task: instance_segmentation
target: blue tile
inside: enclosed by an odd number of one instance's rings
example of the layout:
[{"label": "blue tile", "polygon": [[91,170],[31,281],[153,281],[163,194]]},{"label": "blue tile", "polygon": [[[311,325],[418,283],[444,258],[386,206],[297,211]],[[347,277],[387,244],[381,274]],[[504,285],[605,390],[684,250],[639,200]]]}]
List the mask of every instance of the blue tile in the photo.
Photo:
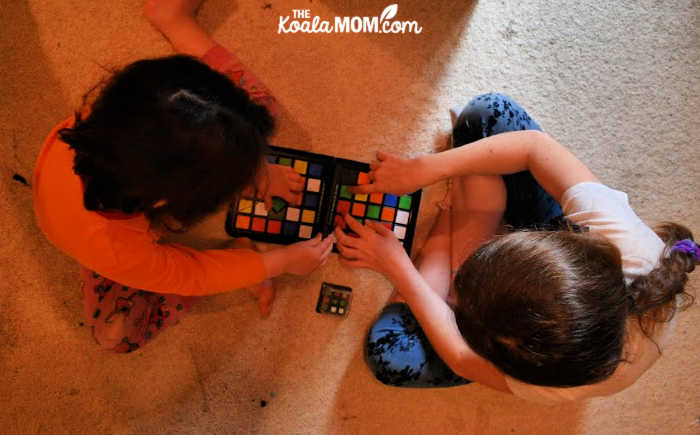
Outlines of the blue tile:
[{"label": "blue tile", "polygon": [[283,228],[283,232],[285,236],[296,236],[298,231],[299,225],[298,223],[292,222],[284,222]]},{"label": "blue tile", "polygon": [[322,166],[320,164],[312,163],[311,162],[308,172],[310,176],[317,177],[321,177],[322,170]]},{"label": "blue tile", "polygon": [[384,204],[388,206],[395,207],[397,206],[397,202],[398,200],[397,196],[389,194],[385,194],[384,199]]},{"label": "blue tile", "polygon": [[315,209],[317,206],[319,198],[319,194],[306,192],[304,195],[303,203],[304,207]]},{"label": "blue tile", "polygon": [[276,164],[277,162],[277,156],[271,155],[266,155],[266,158],[268,162],[272,164]]}]

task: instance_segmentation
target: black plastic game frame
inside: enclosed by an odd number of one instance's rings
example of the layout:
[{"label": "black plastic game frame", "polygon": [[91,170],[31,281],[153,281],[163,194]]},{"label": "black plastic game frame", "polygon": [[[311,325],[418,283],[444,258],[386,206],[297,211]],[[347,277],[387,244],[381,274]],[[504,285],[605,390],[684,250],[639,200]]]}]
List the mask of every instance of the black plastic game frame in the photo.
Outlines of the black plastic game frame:
[{"label": "black plastic game frame", "polygon": [[[335,226],[336,207],[340,196],[341,185],[347,186],[356,185],[359,172],[369,173],[370,168],[369,164],[361,162],[293,149],[271,146],[267,155],[269,161],[281,158],[305,161],[322,165],[320,198],[312,227],[312,237],[321,232],[324,237],[331,233]],[[235,219],[238,214],[238,202],[245,198],[238,198],[231,206],[226,218],[226,232],[233,237],[247,237],[252,240],[285,245],[309,239],[287,235],[282,233],[278,234],[236,228]],[[406,234],[402,242],[406,251],[410,254],[415,232],[416,223],[422,192],[420,190],[409,195],[411,199],[409,217],[406,226]],[[382,219],[370,219],[379,222]],[[357,202],[353,198],[351,203]],[[397,203],[396,210],[400,210]]]}]

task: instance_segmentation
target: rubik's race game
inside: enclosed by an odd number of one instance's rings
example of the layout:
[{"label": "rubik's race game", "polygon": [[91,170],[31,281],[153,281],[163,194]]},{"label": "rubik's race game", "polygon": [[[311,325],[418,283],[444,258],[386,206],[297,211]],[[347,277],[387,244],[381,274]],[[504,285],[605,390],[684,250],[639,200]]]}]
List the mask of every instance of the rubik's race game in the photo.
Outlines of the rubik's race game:
[{"label": "rubik's race game", "polygon": [[381,193],[363,194],[352,194],[349,190],[350,186],[370,183],[369,174],[370,166],[365,163],[297,150],[271,146],[267,159],[269,163],[290,166],[306,179],[301,206],[292,205],[279,198],[274,198],[272,210],[267,210],[262,200],[257,198],[257,192],[251,197],[241,197],[232,204],[227,217],[226,230],[233,237],[247,237],[254,240],[280,244],[287,244],[310,239],[320,232],[325,236],[331,233],[337,225],[348,232],[342,215],[347,212],[362,224],[369,220],[377,221],[392,231],[410,254],[421,196],[421,191],[402,196]]}]

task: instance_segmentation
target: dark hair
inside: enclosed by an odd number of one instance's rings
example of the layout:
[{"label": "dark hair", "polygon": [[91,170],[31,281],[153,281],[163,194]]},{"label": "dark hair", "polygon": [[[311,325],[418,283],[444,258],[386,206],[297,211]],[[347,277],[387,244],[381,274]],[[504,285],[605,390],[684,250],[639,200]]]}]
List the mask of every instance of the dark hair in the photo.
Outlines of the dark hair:
[{"label": "dark hair", "polygon": [[[229,78],[191,57],[178,55],[134,62],[112,76],[94,101],[88,115],[84,120],[77,112],[74,126],[59,131],[61,139],[75,149],[74,171],[84,182],[84,207],[89,210],[145,214],[152,224],[161,224],[171,229],[167,222],[172,218],[182,230],[216,210],[252,181],[260,165],[275,123],[266,108],[251,101],[247,93],[235,85]],[[165,200],[165,205],[154,207],[160,200]]]},{"label": "dark hair", "polygon": [[675,252],[667,257],[669,247],[680,238],[693,238],[688,230],[675,224],[668,224],[662,228],[683,228],[683,231],[658,231],[668,246],[658,265],[649,275],[637,279],[627,287],[622,270],[619,250],[604,237],[590,233],[557,232],[515,232],[496,239],[479,248],[461,267],[455,279],[458,302],[456,317],[459,329],[471,348],[510,376],[531,384],[564,387],[592,384],[604,380],[612,374],[623,359],[627,320],[636,315],[644,333],[649,336],[654,322],[669,320],[675,311],[675,295],[684,294],[683,287],[687,279],[685,274],[693,269],[686,255]]}]

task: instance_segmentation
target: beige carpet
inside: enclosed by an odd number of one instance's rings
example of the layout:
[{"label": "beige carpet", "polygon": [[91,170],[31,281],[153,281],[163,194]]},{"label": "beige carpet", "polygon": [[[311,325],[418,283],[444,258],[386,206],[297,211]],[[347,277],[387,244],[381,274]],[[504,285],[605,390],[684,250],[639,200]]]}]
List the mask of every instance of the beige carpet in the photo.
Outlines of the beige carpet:
[{"label": "beige carpet", "polygon": [[[52,126],[72,113],[84,92],[110,69],[144,57],[170,54],[170,46],[141,18],[139,1],[5,0],[0,7],[0,142],[3,157],[0,181],[0,433],[137,433],[502,434],[698,434],[700,410],[700,311],[696,306],[681,314],[674,337],[661,360],[636,385],[615,396],[572,405],[544,407],[474,385],[443,390],[390,389],[377,382],[365,367],[361,352],[365,331],[391,291],[387,281],[372,272],[343,269],[335,258],[310,277],[277,279],[278,297],[271,317],[263,321],[246,291],[211,297],[181,323],[135,354],[124,356],[99,351],[82,321],[76,264],[45,241],[33,221],[31,189],[12,179],[15,172],[29,179],[37,151]],[[628,192],[633,206],[648,223],[670,218],[693,227],[700,237],[700,178],[697,169],[700,158],[700,3],[696,0],[652,1],[491,1],[401,0],[397,19],[418,20],[424,29],[421,35],[277,35],[277,21],[294,7],[309,7],[318,16],[378,15],[389,2],[322,0],[208,0],[201,12],[202,23],[225,45],[233,50],[268,84],[284,108],[276,143],[368,162],[377,148],[410,155],[431,152],[442,147],[450,126],[447,108],[484,91],[503,91],[522,103],[547,131],[574,150],[604,182]],[[348,319],[340,320],[313,312],[320,283],[325,280],[353,287],[355,301]],[[430,227],[442,186],[426,191],[419,222],[419,245]],[[697,292],[700,273],[694,273],[690,287]]]}]

